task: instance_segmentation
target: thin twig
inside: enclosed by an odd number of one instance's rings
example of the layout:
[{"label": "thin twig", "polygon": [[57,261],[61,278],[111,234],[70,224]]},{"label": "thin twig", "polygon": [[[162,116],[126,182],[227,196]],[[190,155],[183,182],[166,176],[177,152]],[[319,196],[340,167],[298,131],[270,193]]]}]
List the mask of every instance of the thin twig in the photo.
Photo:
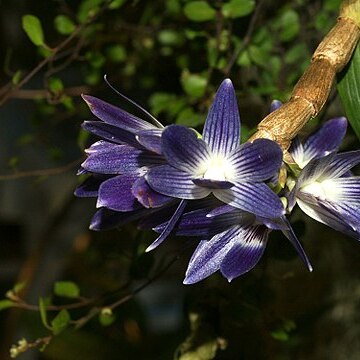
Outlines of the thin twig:
[{"label": "thin twig", "polygon": [[[44,59],[34,68],[15,86],[10,88],[3,96],[0,100],[0,106],[4,104],[9,98],[11,98],[13,93],[17,91],[22,87],[30,80],[46,65],[55,59],[56,55],[70,43],[71,43],[73,39],[77,37],[79,33],[89,25],[104,11],[109,7],[110,1],[108,1],[95,15],[91,17],[85,22],[77,26],[73,32],[62,42],[56,47],[52,49],[52,54]],[[11,82],[10,82],[4,86],[0,91],[0,92],[10,86],[11,86]]]},{"label": "thin twig", "polygon": [[244,51],[249,44],[251,40],[253,32],[254,32],[257,19],[260,13],[260,11],[265,1],[266,0],[260,0],[252,16],[246,33],[243,39],[243,41],[241,45],[235,50],[226,67],[224,70],[224,75],[228,76],[234,64],[238,58],[240,54]]},{"label": "thin twig", "polygon": [[[14,92],[11,96],[12,98],[23,99],[30,99],[30,100],[42,98],[47,98],[49,95],[49,90],[47,89],[19,89],[18,91]],[[72,96],[78,96],[84,93],[86,93],[90,91],[88,86],[76,86],[72,87],[66,88],[60,93],[67,95]]]},{"label": "thin twig", "polygon": [[34,170],[17,172],[12,174],[2,175],[0,175],[0,181],[9,180],[13,180],[27,177],[50,176],[61,174],[70,170],[81,163],[84,159],[84,157],[81,157],[63,166],[47,169]]},{"label": "thin twig", "polygon": [[82,317],[75,321],[75,328],[78,329],[85,325],[86,323],[101,312],[101,310],[105,308],[113,310],[118,307],[122,305],[130,300],[136,295],[147,287],[162,276],[179,258],[178,254],[153,276],[149,278],[146,282],[138,287],[128,294],[111,304],[100,307],[95,307],[90,310],[88,314]]}]

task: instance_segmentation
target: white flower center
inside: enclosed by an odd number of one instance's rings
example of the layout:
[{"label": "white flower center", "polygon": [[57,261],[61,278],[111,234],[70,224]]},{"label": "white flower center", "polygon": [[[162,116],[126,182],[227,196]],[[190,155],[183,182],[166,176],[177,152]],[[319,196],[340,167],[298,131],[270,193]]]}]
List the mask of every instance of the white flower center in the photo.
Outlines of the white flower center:
[{"label": "white flower center", "polygon": [[226,158],[219,156],[212,156],[207,160],[201,168],[200,171],[201,176],[205,179],[221,181],[231,181],[234,176],[234,171],[232,166],[230,162]]},{"label": "white flower center", "polygon": [[301,192],[305,192],[318,198],[321,200],[337,201],[339,194],[340,196],[340,191],[338,187],[333,183],[331,179],[327,179],[327,180],[320,181],[316,181],[308,184],[301,188]]}]

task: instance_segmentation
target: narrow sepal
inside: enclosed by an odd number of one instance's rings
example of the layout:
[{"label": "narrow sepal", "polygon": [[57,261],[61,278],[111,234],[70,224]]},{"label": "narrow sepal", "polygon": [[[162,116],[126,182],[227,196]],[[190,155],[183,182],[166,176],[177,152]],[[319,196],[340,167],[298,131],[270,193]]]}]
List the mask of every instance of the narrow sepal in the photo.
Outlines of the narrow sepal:
[{"label": "narrow sepal", "polygon": [[97,151],[92,151],[86,160],[81,165],[83,168],[91,172],[106,174],[135,173],[144,173],[148,167],[164,164],[164,159],[158,155],[132,147],[133,146],[112,144],[112,146],[100,149]]},{"label": "narrow sepal", "polygon": [[[209,212],[209,209],[205,208],[203,209],[199,209],[183,214],[179,222],[176,227],[176,234],[180,236],[190,236],[199,237],[203,239],[208,239],[221,232],[235,225],[246,225],[254,222],[255,218],[252,214],[233,208],[234,211],[211,217],[207,216]],[[155,232],[162,232],[167,224],[167,222],[154,227]]]},{"label": "narrow sepal", "polygon": [[99,121],[86,121],[81,125],[84,129],[96,135],[97,136],[109,141],[118,144],[127,144],[131,145],[135,147],[142,147],[135,139],[135,135],[130,132],[116,127]]},{"label": "narrow sepal", "polygon": [[146,250],[146,252],[147,252],[151,251],[157,247],[170,235],[180,218],[183,213],[186,206],[187,202],[186,200],[182,200],[179,204],[173,215],[160,235]]},{"label": "narrow sepal", "polygon": [[231,80],[226,79],[221,84],[217,92],[213,103],[210,109],[204,126],[203,137],[204,141],[208,144],[213,153],[225,155],[228,154],[238,146],[240,141],[240,117],[235,92]]},{"label": "narrow sepal", "polygon": [[312,266],[301,244],[297,238],[290,224],[286,218],[284,215],[281,219],[286,225],[287,223],[287,229],[281,231],[283,232],[283,233],[287,238],[293,246],[302,260],[309,271],[312,272],[313,270]]},{"label": "narrow sepal", "polygon": [[90,111],[97,117],[104,122],[122,129],[127,130],[132,132],[140,130],[154,128],[153,125],[123,110],[98,98],[88,95],[82,95],[82,97],[85,101],[89,107]]}]

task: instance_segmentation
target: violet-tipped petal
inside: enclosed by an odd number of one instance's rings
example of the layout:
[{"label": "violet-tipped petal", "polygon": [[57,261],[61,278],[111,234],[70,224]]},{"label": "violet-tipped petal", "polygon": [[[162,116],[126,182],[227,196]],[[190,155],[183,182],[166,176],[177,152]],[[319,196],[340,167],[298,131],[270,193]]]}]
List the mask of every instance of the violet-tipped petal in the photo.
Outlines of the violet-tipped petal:
[{"label": "violet-tipped petal", "polygon": [[214,154],[227,155],[238,146],[240,142],[240,119],[238,107],[234,88],[230,79],[225,79],[220,86],[217,92],[213,103],[210,109],[204,126],[203,135],[203,140],[207,143]]},{"label": "violet-tipped petal", "polygon": [[133,175],[128,175],[119,175],[105,181],[100,185],[98,195],[97,207],[105,207],[117,211],[132,211],[141,208],[141,206],[132,193],[131,189],[134,182],[139,176]]}]

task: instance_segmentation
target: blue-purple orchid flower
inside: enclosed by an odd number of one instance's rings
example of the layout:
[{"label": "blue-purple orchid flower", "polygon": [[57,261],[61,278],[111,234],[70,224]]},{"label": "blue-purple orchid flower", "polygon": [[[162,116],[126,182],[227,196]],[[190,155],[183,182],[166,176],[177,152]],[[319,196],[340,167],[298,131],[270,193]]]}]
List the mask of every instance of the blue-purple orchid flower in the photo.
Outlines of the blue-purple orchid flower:
[{"label": "blue-purple orchid flower", "polygon": [[302,146],[299,140],[295,139],[290,149],[290,153],[298,166],[301,170],[296,180],[289,179],[288,184],[291,189],[288,208],[292,210],[296,203],[309,216],[316,220],[357,239],[360,239],[360,177],[353,175],[350,170],[360,162],[360,151],[354,151],[339,153],[337,152],[346,132],[347,122],[346,118],[340,117],[328,121],[315,133],[308,138]]},{"label": "blue-purple orchid flower", "polygon": [[92,96],[84,95],[83,97],[92,112],[100,121],[85,121],[82,126],[86,130],[102,138],[86,150],[87,158],[82,164],[79,173],[89,173],[90,177],[76,189],[75,194],[80,197],[97,197],[97,204],[98,210],[91,222],[90,228],[96,230],[103,230],[144,215],[144,209],[158,208],[173,201],[174,199],[155,192],[149,186],[144,178],[149,169],[167,163],[161,155],[160,138],[163,127],[160,123],[156,121],[157,127],[121,109]]},{"label": "blue-purple orchid flower", "polygon": [[[201,239],[190,260],[183,284],[192,284],[200,281],[220,270],[221,274],[230,282],[235,278],[251,270],[260,260],[265,250],[270,232],[274,230],[280,230],[291,242],[309,270],[313,270],[311,264],[285,216],[275,219],[266,219],[228,205],[214,207],[206,207],[186,213],[181,218],[176,227],[176,234],[183,236],[195,236]],[[167,224],[160,224],[153,229],[160,233]]]},{"label": "blue-purple orchid flower", "polygon": [[174,124],[166,127],[161,136],[161,145],[162,153],[168,164],[151,168],[145,177],[150,186],[157,192],[171,197],[188,200],[202,199],[212,194],[219,200],[242,210],[261,216],[269,218],[276,218],[284,215],[285,210],[279,198],[264,182],[269,179],[277,173],[282,163],[282,151],[278,144],[266,139],[260,139],[253,142],[240,145],[240,118],[234,89],[231,81],[227,78],[220,86],[206,120],[203,133],[201,139],[194,130]]},{"label": "blue-purple orchid flower", "polygon": [[[348,123],[345,118],[337,118],[327,122],[302,144],[296,137],[289,151],[296,164],[288,164],[287,187],[277,195],[267,184],[277,184],[280,166],[284,167],[281,148],[274,142],[264,139],[240,145],[240,118],[234,88],[227,78],[220,86],[208,114],[202,136],[192,129],[177,125],[171,125],[164,128],[151,114],[140,108],[155,124],[150,123],[92,96],[82,96],[98,121],[84,121],[83,128],[102,138],[86,150],[87,156],[79,172],[91,175],[76,189],[76,196],[96,197],[98,210],[91,221],[91,229],[101,230],[118,226],[129,221],[141,219],[143,223],[148,223],[160,236],[147,248],[147,252],[161,244],[173,230],[177,235],[197,237],[201,239],[190,261],[184,282],[188,284],[200,281],[218,270],[230,281],[252,269],[259,261],[264,252],[270,231],[279,230],[288,238],[310,271],[312,267],[302,247],[285,216],[285,208],[279,196],[287,195],[289,213],[296,204],[307,214],[315,219],[360,240],[360,179],[349,171],[360,162],[360,151],[337,153]],[[271,111],[281,106],[281,102],[273,102]]]}]

